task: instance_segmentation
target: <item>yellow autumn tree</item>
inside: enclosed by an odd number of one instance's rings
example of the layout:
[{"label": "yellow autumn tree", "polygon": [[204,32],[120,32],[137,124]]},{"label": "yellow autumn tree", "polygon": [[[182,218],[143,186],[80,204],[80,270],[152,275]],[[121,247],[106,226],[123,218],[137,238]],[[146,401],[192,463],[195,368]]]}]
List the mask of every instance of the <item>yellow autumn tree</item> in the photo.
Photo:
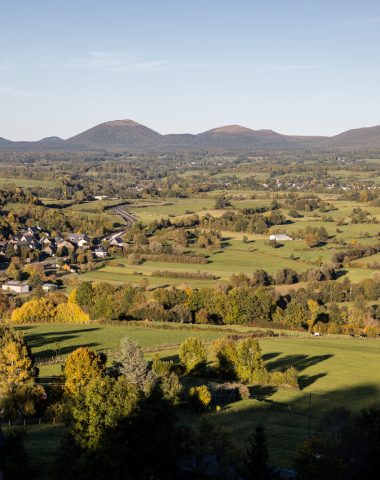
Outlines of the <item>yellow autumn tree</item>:
[{"label": "yellow autumn tree", "polygon": [[17,324],[23,323],[46,322],[50,322],[54,321],[55,316],[56,312],[56,308],[52,302],[45,298],[36,298],[24,303],[21,307],[15,309],[12,313],[11,318],[11,322]]},{"label": "yellow autumn tree", "polygon": [[74,288],[69,295],[67,301],[68,303],[77,304],[77,288]]},{"label": "yellow autumn tree", "polygon": [[26,344],[21,335],[8,326],[0,327],[0,410],[6,418],[13,418],[31,415],[35,413],[36,404],[45,398],[45,392],[42,386],[35,384],[33,362],[31,358]]},{"label": "yellow autumn tree", "polygon": [[64,388],[66,394],[75,396],[79,395],[83,388],[87,386],[92,379],[101,377],[104,371],[105,363],[104,359],[96,352],[86,347],[80,347],[71,353],[67,358],[64,368],[65,383]]},{"label": "yellow autumn tree", "polygon": [[318,302],[312,299],[308,299],[307,304],[308,308],[310,317],[308,321],[309,327],[309,331],[313,331],[313,328],[316,323],[317,322],[320,309]]},{"label": "yellow autumn tree", "polygon": [[90,322],[90,318],[88,314],[82,310],[80,306],[75,303],[62,303],[57,306],[56,311],[56,321],[63,323],[74,323],[81,324]]},{"label": "yellow autumn tree", "polygon": [[211,392],[210,391],[206,385],[200,385],[202,386],[192,387],[189,390],[189,396],[190,398],[194,403],[199,405],[203,407],[207,407],[211,402],[212,398]]}]

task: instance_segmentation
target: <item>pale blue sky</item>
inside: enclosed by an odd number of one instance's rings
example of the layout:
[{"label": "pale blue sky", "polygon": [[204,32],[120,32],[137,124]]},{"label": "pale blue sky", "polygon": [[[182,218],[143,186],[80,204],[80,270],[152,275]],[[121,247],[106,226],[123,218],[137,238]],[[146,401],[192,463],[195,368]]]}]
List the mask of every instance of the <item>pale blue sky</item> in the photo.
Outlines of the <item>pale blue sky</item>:
[{"label": "pale blue sky", "polygon": [[162,133],[199,132],[221,125],[237,123],[254,129],[269,128],[288,134],[334,134],[350,128],[380,124],[380,1],[324,0],[155,0],[0,0],[0,137],[31,140],[52,135],[68,137],[101,122],[129,117]]}]

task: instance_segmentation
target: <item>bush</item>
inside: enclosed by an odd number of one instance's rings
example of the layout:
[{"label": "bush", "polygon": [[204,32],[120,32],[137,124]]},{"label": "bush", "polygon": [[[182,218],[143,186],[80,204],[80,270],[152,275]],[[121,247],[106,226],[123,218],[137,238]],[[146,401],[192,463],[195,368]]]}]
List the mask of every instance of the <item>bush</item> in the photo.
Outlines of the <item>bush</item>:
[{"label": "bush", "polygon": [[196,406],[206,407],[210,404],[212,400],[212,396],[210,391],[206,385],[202,385],[202,386],[195,387],[191,387],[189,390],[189,397],[191,402]]}]

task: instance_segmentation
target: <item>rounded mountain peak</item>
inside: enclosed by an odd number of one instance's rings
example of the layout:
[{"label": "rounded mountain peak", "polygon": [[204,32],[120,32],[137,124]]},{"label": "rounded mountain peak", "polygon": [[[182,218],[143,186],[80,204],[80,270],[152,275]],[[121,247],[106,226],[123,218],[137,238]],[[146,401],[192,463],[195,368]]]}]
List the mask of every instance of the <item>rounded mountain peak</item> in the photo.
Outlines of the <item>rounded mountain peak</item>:
[{"label": "rounded mountain peak", "polygon": [[120,120],[116,120],[107,122],[103,125],[112,126],[129,126],[131,127],[136,126],[140,126],[140,124],[130,119],[122,119]]},{"label": "rounded mountain peak", "polygon": [[216,133],[235,134],[252,133],[255,131],[254,130],[238,125],[225,125],[227,126],[223,126],[216,128],[215,128],[209,131],[211,133]]}]

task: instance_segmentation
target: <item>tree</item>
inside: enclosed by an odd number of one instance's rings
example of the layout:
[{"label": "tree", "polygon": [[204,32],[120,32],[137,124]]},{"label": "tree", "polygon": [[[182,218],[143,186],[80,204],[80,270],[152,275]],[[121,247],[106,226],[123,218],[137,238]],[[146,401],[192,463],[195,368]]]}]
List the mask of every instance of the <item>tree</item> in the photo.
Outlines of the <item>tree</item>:
[{"label": "tree", "polygon": [[106,375],[99,378],[94,378],[80,395],[74,399],[71,410],[68,433],[58,454],[58,458],[54,469],[54,479],[79,478],[86,480],[102,480],[106,478],[110,480],[175,480],[180,477],[179,468],[183,466],[182,455],[183,435],[176,425],[175,410],[162,398],[160,389],[155,388],[146,395],[142,395],[140,390],[134,385],[130,384],[124,376],[120,376],[117,380]]},{"label": "tree", "polygon": [[162,377],[159,382],[162,393],[163,398],[171,404],[176,405],[180,404],[183,391],[182,385],[177,374],[173,372],[169,373],[169,374]]},{"label": "tree", "polygon": [[253,435],[248,438],[248,446],[246,454],[246,458],[244,464],[245,468],[244,477],[247,480],[271,480],[277,478],[279,478],[268,465],[268,449],[265,431],[264,427],[260,423],[255,429],[255,431]]},{"label": "tree", "polygon": [[118,423],[130,415],[137,405],[140,398],[137,387],[129,383],[123,376],[116,380],[104,374],[97,374],[88,379],[85,388],[82,388],[72,400],[71,409],[70,431],[77,444],[83,448],[94,451],[98,449],[106,430],[114,428],[118,425]]},{"label": "tree", "polygon": [[253,285],[262,286],[266,286],[271,285],[273,280],[270,276],[265,270],[261,269],[256,269],[258,270],[255,270],[252,276],[252,283]]},{"label": "tree", "polygon": [[134,342],[130,338],[126,337],[121,340],[121,341],[119,350],[115,353],[114,357],[116,361],[114,368],[118,374],[123,375],[129,383],[137,386],[141,390],[148,391],[154,382],[155,377],[152,371],[149,370],[149,366],[144,357],[141,347]]},{"label": "tree", "polygon": [[225,209],[231,206],[231,204],[227,198],[223,196],[218,196],[220,197],[217,197],[214,208],[217,209]]},{"label": "tree", "polygon": [[56,322],[69,323],[85,324],[90,322],[90,318],[88,314],[82,310],[80,306],[75,303],[62,303],[57,306],[56,311]]},{"label": "tree", "polygon": [[45,322],[49,322],[54,321],[55,317],[56,311],[55,305],[46,298],[35,298],[31,300],[24,303],[21,307],[17,308],[12,312],[11,319],[12,323],[26,323]]},{"label": "tree", "polygon": [[81,282],[76,291],[76,301],[80,306],[88,311],[88,310],[92,305],[94,298],[94,293],[91,282]]},{"label": "tree", "polygon": [[45,399],[45,392],[42,386],[35,384],[35,371],[32,358],[29,349],[22,336],[11,328],[2,326],[0,329],[0,409],[6,417],[13,418],[32,415],[34,414],[38,403]]},{"label": "tree", "polygon": [[204,366],[207,360],[207,356],[203,341],[196,337],[189,337],[180,345],[179,352],[179,357],[181,361],[185,367],[187,373],[193,372],[203,366]]},{"label": "tree", "polygon": [[71,396],[78,396],[85,388],[92,379],[100,377],[103,375],[105,366],[105,358],[94,351],[86,347],[80,347],[72,352],[67,358],[63,370],[65,378],[65,383],[64,387],[65,393]]},{"label": "tree", "polygon": [[23,265],[22,261],[19,257],[15,256],[14,255],[11,259],[10,263],[6,271],[7,276],[12,279],[15,280],[21,280],[22,274]]}]

